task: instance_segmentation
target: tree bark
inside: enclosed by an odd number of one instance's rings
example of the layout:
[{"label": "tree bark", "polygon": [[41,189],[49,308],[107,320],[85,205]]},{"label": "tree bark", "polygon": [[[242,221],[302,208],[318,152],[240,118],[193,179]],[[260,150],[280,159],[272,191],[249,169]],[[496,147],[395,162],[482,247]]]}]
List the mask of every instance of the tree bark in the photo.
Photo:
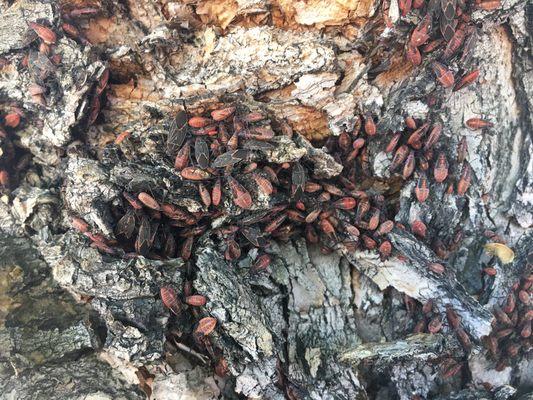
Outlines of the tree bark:
[{"label": "tree bark", "polygon": [[[471,27],[460,56],[445,61],[456,79],[477,68],[480,72],[477,82],[459,91],[443,88],[435,79],[432,63],[442,59],[443,48],[424,54],[420,66],[414,66],[404,58],[410,35],[426,14],[441,15],[441,1],[426,0],[422,8],[401,16],[398,1],[358,0],[224,0],[48,2],[34,0],[0,1],[0,172],[9,173],[9,182],[0,180],[0,277],[0,398],[105,398],[202,399],[223,398],[308,399],[525,398],[532,389],[531,338],[519,338],[530,304],[518,303],[511,343],[521,343],[520,352],[501,365],[487,347],[487,337],[503,329],[494,307],[505,307],[508,296],[531,280],[533,257],[533,150],[531,28],[532,6],[519,0],[503,0],[495,10],[485,11],[473,1],[464,2],[471,19],[456,17]],[[273,207],[268,198],[256,196],[250,216],[230,202],[223,203],[224,216],[212,219],[195,244],[192,260],[133,257],[112,248],[109,255],[72,226],[72,216],[82,217],[95,233],[115,239],[114,209],[124,202],[122,192],[148,192],[193,214],[206,210],[199,198],[175,171],[163,149],[180,110],[195,116],[227,103],[265,114],[277,134],[268,148],[254,149],[254,162],[305,163],[314,179],[326,182],[348,167],[327,150],[327,138],[355,132],[365,138],[370,170],[362,185],[367,192],[382,196],[396,228],[374,239],[393,243],[390,258],[360,246],[355,250],[337,237],[321,234],[319,245],[307,244],[303,234],[272,241],[266,252],[273,258],[267,273],[253,274],[249,270],[259,256],[258,249],[245,250],[237,261],[227,262],[224,243],[213,237],[219,227],[265,214]],[[449,162],[449,177],[443,184],[431,183],[428,200],[419,203],[413,193],[420,171],[406,180],[390,170],[392,156],[383,150],[395,132],[406,130],[406,116],[444,126],[433,158],[442,152]],[[159,289],[170,286],[181,290],[192,279],[194,290],[209,299],[199,311],[183,304],[175,314],[163,305]],[[465,137],[473,180],[465,196],[456,193],[461,170],[456,148]],[[192,334],[200,317],[216,317],[217,325],[207,345]],[[502,240],[515,254],[511,264],[489,254],[483,245]],[[58,37],[46,52],[30,21],[50,28]],[[469,129],[465,122],[473,117],[491,121],[495,126],[480,130]],[[368,115],[375,117],[377,136],[362,136]],[[424,237],[410,233],[413,221],[422,220],[428,228]],[[439,333],[427,333],[427,323],[436,318],[444,324]],[[20,125],[10,127],[7,114],[22,114]],[[291,138],[278,133],[282,121],[295,132]],[[449,321],[450,306],[460,318],[459,329]],[[444,265],[443,274],[427,268],[430,262]],[[422,304],[433,301],[431,312],[422,314]],[[220,359],[227,363],[227,373],[220,374]],[[123,132],[130,133],[122,143],[115,139]],[[438,24],[430,32],[439,38]],[[109,83],[100,88],[108,71]],[[471,343],[465,346],[461,330]]]}]

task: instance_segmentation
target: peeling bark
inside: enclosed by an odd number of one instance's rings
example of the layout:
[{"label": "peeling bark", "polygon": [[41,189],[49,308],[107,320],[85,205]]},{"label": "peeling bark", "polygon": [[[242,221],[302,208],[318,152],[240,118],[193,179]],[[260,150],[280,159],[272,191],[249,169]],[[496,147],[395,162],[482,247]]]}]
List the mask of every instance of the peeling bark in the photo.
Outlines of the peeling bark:
[{"label": "peeling bark", "polygon": [[[479,82],[459,91],[445,90],[436,80],[430,64],[443,52],[424,54],[422,65],[415,67],[405,60],[405,45],[422,16],[417,10],[401,16],[398,1],[248,0],[214,1],[147,1],[47,2],[25,0],[0,3],[0,122],[7,133],[0,136],[0,170],[10,171],[11,182],[0,186],[0,334],[0,398],[66,398],[71,384],[77,397],[179,399],[246,398],[377,399],[387,398],[490,399],[527,398],[531,385],[531,339],[522,340],[520,354],[502,369],[484,346],[485,337],[495,330],[493,307],[504,303],[513,285],[531,273],[533,208],[532,86],[530,47],[531,5],[517,0],[503,0],[497,10],[473,10],[477,40],[464,63],[455,58],[445,61],[456,77],[478,67]],[[168,162],[162,149],[178,110],[198,115],[228,102],[264,113],[275,130],[286,121],[296,133],[291,138],[277,135],[268,148],[255,151],[250,162],[306,163],[317,180],[333,180],[347,167],[327,149],[327,138],[355,132],[366,140],[370,172],[357,177],[358,188],[387,199],[383,211],[391,214],[397,227],[378,239],[391,241],[394,251],[387,260],[375,251],[351,248],[337,237],[321,235],[319,245],[307,245],[302,235],[275,241],[264,251],[273,259],[266,274],[249,272],[260,254],[254,248],[232,263],[225,258],[225,243],[213,233],[219,228],[271,210],[269,198],[257,196],[252,180],[245,181],[256,198],[249,215],[227,200],[223,204],[225,215],[212,221],[199,238],[191,259],[160,260],[128,255],[124,250],[98,251],[85,234],[72,230],[71,217],[81,217],[97,232],[115,241],[114,209],[123,202],[122,191],[150,193],[193,214],[205,211],[194,183],[186,183]],[[413,194],[418,175],[404,179],[389,170],[393,156],[382,151],[393,133],[404,130],[406,116],[443,124],[443,132],[435,151],[445,154],[450,165],[447,183],[432,183],[429,198],[421,204]],[[447,184],[459,181],[460,164],[455,162],[457,143],[465,136],[473,181],[465,197],[448,192]],[[509,265],[486,253],[487,229],[500,236],[516,254]],[[54,30],[59,37],[46,57],[28,23],[37,22]],[[445,314],[449,304],[455,309],[473,346],[464,350]],[[217,325],[207,344],[193,335],[199,317],[216,317]],[[181,310],[172,314],[160,301],[161,286],[177,289]],[[186,305],[183,287],[189,282],[208,302],[199,309]],[[444,322],[439,334],[413,334],[420,322],[426,327],[431,317]],[[15,130],[8,127],[4,117],[14,107],[21,110],[22,122]],[[474,117],[490,120],[495,127],[473,131],[464,122]],[[377,123],[377,136],[363,135],[362,123],[372,116]],[[422,220],[428,228],[424,238],[408,233],[415,220]],[[63,22],[75,24],[80,36],[66,35],[60,28]],[[438,274],[427,269],[430,262],[443,263],[446,272]],[[97,8],[78,18],[71,14],[81,6]],[[440,14],[439,2],[429,1],[425,12]],[[111,72],[107,89],[97,92],[107,69]],[[432,299],[434,308],[424,316],[420,306]],[[27,154],[30,161],[18,170],[17,162]],[[128,131],[128,139],[117,145],[117,135]],[[218,370],[222,359],[227,365],[227,375]],[[494,278],[485,272],[488,266],[497,270]],[[453,366],[457,374],[445,376]]]}]

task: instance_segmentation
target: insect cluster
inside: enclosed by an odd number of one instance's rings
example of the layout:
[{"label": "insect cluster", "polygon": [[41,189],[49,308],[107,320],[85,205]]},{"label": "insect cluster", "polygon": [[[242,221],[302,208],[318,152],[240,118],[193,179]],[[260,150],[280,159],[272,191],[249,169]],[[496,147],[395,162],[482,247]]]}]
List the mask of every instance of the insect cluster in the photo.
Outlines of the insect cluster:
[{"label": "insect cluster", "polygon": [[[124,205],[113,209],[117,219],[115,232],[117,240],[104,239],[89,232],[89,227],[77,222],[78,229],[90,236],[94,246],[108,253],[132,257],[138,254],[154,258],[170,258],[178,256],[188,261],[191,257],[196,238],[205,233],[215,218],[229,217],[228,223],[212,230],[225,244],[225,258],[230,261],[239,259],[243,251],[251,247],[259,248],[261,253],[251,271],[265,270],[268,266],[270,258],[266,253],[270,238],[286,240],[301,233],[311,243],[318,243],[322,233],[332,246],[341,242],[348,248],[379,249],[383,257],[389,257],[392,247],[384,236],[394,228],[394,222],[387,218],[384,195],[363,190],[360,177],[369,174],[368,157],[363,133],[346,134],[325,143],[330,152],[345,168],[340,176],[330,179],[317,179],[313,175],[311,162],[303,159],[289,163],[271,163],[265,155],[278,145],[280,136],[292,137],[292,129],[283,122],[280,126],[281,134],[277,134],[263,114],[228,105],[205,116],[188,117],[183,111],[178,114],[168,136],[165,149],[176,174],[182,178],[184,187],[195,193],[203,207],[202,211],[192,212],[175,204],[168,203],[147,192],[133,193],[123,192]],[[130,137],[121,134],[118,146]],[[365,128],[366,135],[373,130],[367,121]],[[331,248],[323,243],[323,251],[330,252]]]},{"label": "insect cluster", "polygon": [[[220,245],[228,262],[235,263],[253,249],[258,249],[249,273],[267,273],[271,260],[269,248],[271,239],[285,241],[295,237],[305,237],[308,243],[320,245],[322,252],[328,253],[338,246],[351,251],[358,249],[377,250],[384,260],[394,251],[386,235],[395,228],[406,229],[393,221],[396,211],[388,201],[387,193],[373,184],[369,146],[372,141],[387,142],[382,149],[391,156],[390,172],[407,180],[416,177],[413,196],[421,203],[428,201],[432,184],[447,184],[447,194],[465,195],[471,185],[472,171],[467,159],[468,150],[465,136],[458,143],[453,167],[445,152],[437,146],[444,127],[439,123],[406,117],[404,130],[388,133],[378,131],[378,124],[370,113],[363,116],[353,132],[344,132],[336,137],[331,136],[320,143],[343,169],[338,176],[326,179],[315,176],[313,159],[305,155],[286,162],[276,162],[271,155],[294,137],[291,127],[285,122],[270,121],[266,115],[240,104],[231,103],[191,115],[181,110],[174,118],[165,143],[156,144],[165,156],[166,168],[171,169],[181,182],[180,192],[192,197],[201,207],[193,211],[177,201],[169,200],[162,189],[123,192],[120,204],[111,206],[115,237],[109,238],[95,231],[80,217],[72,217],[72,226],[90,238],[91,246],[106,254],[126,258],[142,256],[154,259],[182,258],[187,264],[185,286],[179,290],[169,286],[161,288],[160,295],[165,306],[178,317],[188,308],[196,324],[193,334],[195,344],[210,353],[222,371],[228,368],[218,349],[213,349],[209,336],[217,327],[216,319],[203,315],[201,309],[209,299],[194,291],[194,250],[200,237],[207,233]],[[423,16],[409,36],[405,55],[414,66],[423,65],[422,54],[429,59],[437,80],[443,88],[457,91],[475,82],[480,74],[478,70],[466,70],[475,38],[475,31],[467,13],[472,8],[463,1],[447,0],[402,0],[400,6],[403,17],[416,8]],[[443,327],[442,318],[429,301],[422,309],[423,316],[415,328],[416,332],[438,333]],[[466,350],[470,348],[470,340],[453,308],[448,306],[446,313],[448,324]],[[96,121],[100,108],[100,98],[110,76],[107,70],[97,82],[88,117],[89,125]],[[461,243],[463,233],[459,231],[448,247],[438,240],[432,246],[442,260]],[[135,144],[136,138],[129,132],[122,132],[113,144],[119,152],[124,144]],[[428,229],[422,220],[414,220],[409,227],[414,234],[424,240]],[[47,27],[32,27],[47,47],[55,42]],[[489,122],[476,117],[465,122],[470,129],[483,129],[493,125]],[[68,35],[83,42],[75,26],[65,22],[63,29]],[[427,268],[436,275],[444,274],[445,267],[438,263],[428,263]],[[444,375],[451,376],[462,367],[456,363],[447,367]],[[457,81],[450,65],[456,59],[461,76]],[[434,27],[440,21],[440,30]]]},{"label": "insect cluster", "polygon": [[513,285],[510,292],[501,306],[495,305],[493,311],[495,318],[493,325],[493,329],[491,334],[483,338],[483,342],[496,362],[496,370],[502,370],[509,365],[522,353],[526,353],[530,351],[533,345],[531,334],[533,315],[533,310],[531,307],[531,298],[533,294],[533,274],[529,263],[524,277]]},{"label": "insect cluster", "polygon": [[[61,54],[54,52],[58,36],[54,30],[46,25],[35,22],[28,22],[29,36],[37,39],[36,47],[30,49],[29,53],[22,59],[22,66],[28,68],[33,81],[28,87],[28,92],[35,104],[46,108],[48,103],[47,98],[57,91],[57,83],[55,79],[55,74],[62,61]],[[81,8],[68,11],[63,10],[62,16],[64,21],[61,26],[64,34],[84,45],[91,44],[81,34],[79,29],[76,25],[76,21],[83,18],[90,18],[99,14],[100,10],[93,8]],[[101,107],[102,95],[107,85],[109,77],[109,70],[105,69],[96,83],[88,105],[89,109],[87,122],[90,126],[95,122],[99,114]]]},{"label": "insect cluster", "polygon": [[[395,226],[383,192],[367,188],[366,178],[371,178],[367,145],[377,133],[376,125],[370,115],[354,132],[327,139],[324,146],[337,162],[344,166],[341,174],[328,180],[314,176],[313,161],[304,157],[291,162],[273,162],[269,155],[294,139],[292,129],[285,122],[271,123],[264,114],[238,104],[226,104],[210,112],[192,116],[180,111],[173,120],[165,143],[159,143],[161,154],[165,154],[167,165],[181,181],[180,193],[185,193],[202,206],[202,210],[192,211],[166,199],[157,188],[140,192],[123,192],[121,205],[110,207],[115,220],[115,238],[108,238],[95,231],[82,218],[72,217],[72,225],[89,238],[93,247],[106,254],[128,258],[140,255],[155,259],[181,257],[191,267],[194,262],[194,249],[199,237],[207,232],[222,246],[226,260],[236,263],[254,247],[259,250],[249,270],[251,274],[267,272],[271,261],[269,250],[270,239],[287,240],[293,237],[305,237],[308,242],[320,245],[323,252],[330,253],[337,244],[351,251],[359,248],[379,251],[383,259],[389,257],[393,249],[387,235]],[[216,321],[203,315],[199,308],[206,304],[207,299],[193,290],[194,268],[186,268],[186,284],[179,290],[168,286],[161,289],[161,297],[165,305],[178,316],[187,308],[197,322],[192,337],[196,346],[212,353],[213,358],[223,364],[218,350],[211,347],[209,335],[216,326]],[[120,151],[123,146],[135,145],[135,137],[126,132],[119,135],[113,146]],[[225,222],[213,227],[214,220]]]}]

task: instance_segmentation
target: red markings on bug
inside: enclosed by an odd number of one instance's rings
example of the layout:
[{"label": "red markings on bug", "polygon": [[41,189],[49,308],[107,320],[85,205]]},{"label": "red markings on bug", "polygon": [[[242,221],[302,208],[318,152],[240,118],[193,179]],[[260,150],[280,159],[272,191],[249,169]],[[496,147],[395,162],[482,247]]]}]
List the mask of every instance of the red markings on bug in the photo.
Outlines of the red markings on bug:
[{"label": "red markings on bug", "polygon": [[30,28],[34,30],[42,41],[47,44],[55,44],[57,37],[55,33],[49,28],[43,25],[33,22],[31,22],[28,24]]},{"label": "red markings on bug", "polygon": [[201,319],[198,323],[196,328],[195,331],[196,334],[206,336],[210,334],[215,328],[217,324],[217,320],[214,318],[210,317],[206,317]]},{"label": "red markings on bug", "polygon": [[164,305],[176,315],[180,314],[181,307],[179,303],[175,289],[169,286],[165,286],[160,288],[160,293],[161,299]]}]

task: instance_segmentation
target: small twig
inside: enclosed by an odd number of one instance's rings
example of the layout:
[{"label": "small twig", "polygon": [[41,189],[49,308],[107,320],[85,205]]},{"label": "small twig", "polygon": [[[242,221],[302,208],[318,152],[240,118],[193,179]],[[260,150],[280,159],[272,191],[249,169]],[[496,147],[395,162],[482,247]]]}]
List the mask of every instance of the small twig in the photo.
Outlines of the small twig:
[{"label": "small twig", "polygon": [[207,358],[207,357],[197,352],[191,348],[181,343],[177,342],[175,338],[172,339],[177,348],[190,354],[194,356],[200,360],[203,364],[207,364],[208,359]]},{"label": "small twig", "polygon": [[17,369],[13,362],[10,359],[9,362],[14,371],[15,375],[15,377],[17,377],[18,379],[19,374]]}]

